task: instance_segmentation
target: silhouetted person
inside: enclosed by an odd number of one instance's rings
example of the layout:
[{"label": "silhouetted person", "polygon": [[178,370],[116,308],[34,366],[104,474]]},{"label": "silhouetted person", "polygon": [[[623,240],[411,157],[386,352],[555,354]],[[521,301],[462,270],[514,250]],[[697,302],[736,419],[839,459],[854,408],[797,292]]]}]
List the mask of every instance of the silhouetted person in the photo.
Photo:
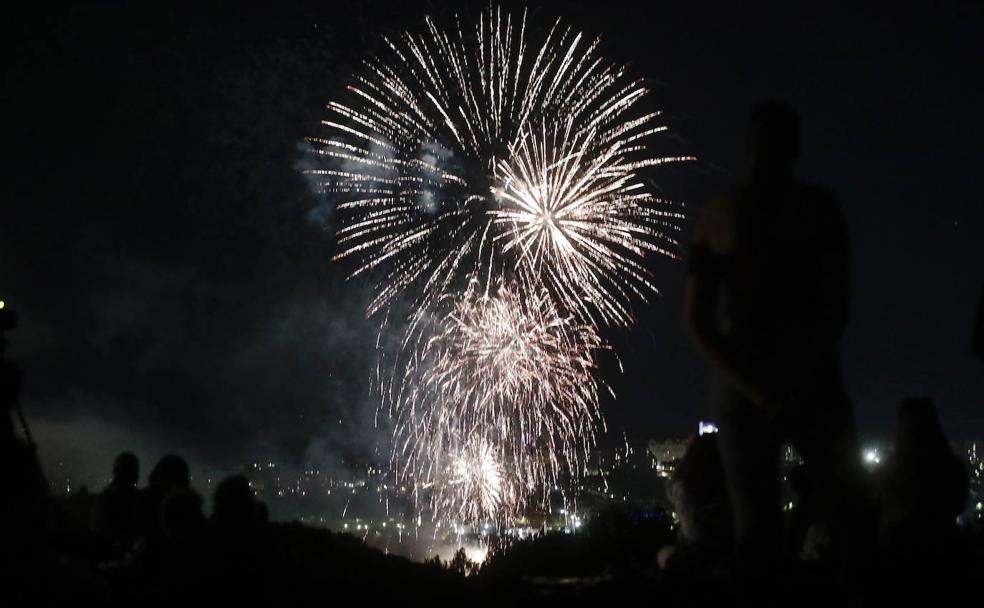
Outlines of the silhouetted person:
[{"label": "silhouetted person", "polygon": [[139,465],[137,457],[127,451],[116,456],[113,465],[113,478],[109,485],[100,492],[94,503],[91,516],[91,529],[108,542],[115,557],[119,557],[136,541],[136,506],[138,491],[136,486],[139,476]]},{"label": "silhouetted person", "polygon": [[[34,447],[17,436],[12,418],[19,399],[20,375],[16,366],[5,358],[6,339],[1,332],[14,328],[10,325],[0,326],[0,603],[14,605],[39,601],[51,594],[50,583],[54,562],[49,548],[48,525],[52,507],[49,491]],[[0,321],[9,321],[9,314]]]},{"label": "silhouetted person", "polygon": [[[737,562],[753,576],[770,572],[780,554],[781,528],[777,479],[780,442],[792,443],[810,467],[811,474],[843,544],[857,536],[861,495],[861,475],[853,414],[841,380],[839,341],[849,317],[849,243],[841,211],[832,193],[790,175],[800,147],[798,117],[784,102],[765,102],[751,110],[747,142],[751,170],[745,182],[711,202],[699,218],[685,292],[684,312],[688,330],[713,369],[712,411],[719,428],[718,439],[734,516]],[[861,552],[844,546],[846,553],[861,559]]]},{"label": "silhouetted person", "polygon": [[243,475],[234,475],[223,480],[218,486],[213,497],[213,512],[211,520],[214,527],[224,530],[231,530],[239,532],[258,526],[261,522],[261,511],[248,481]]},{"label": "silhouetted person", "polygon": [[826,520],[826,515],[820,507],[821,501],[805,464],[801,463],[790,470],[787,480],[794,495],[793,509],[786,514],[786,555],[792,559],[814,562],[825,562],[830,552],[829,524]]},{"label": "silhouetted person", "polygon": [[11,416],[19,394],[19,372],[14,365],[2,357],[3,340],[0,336],[0,404],[2,411],[0,418],[0,481],[3,487],[2,511],[0,515],[0,524],[12,535],[32,534],[45,528],[47,518],[43,505],[47,505],[49,496],[40,464],[33,448],[17,436]]},{"label": "silhouetted person", "polygon": [[959,543],[956,519],[966,506],[969,487],[968,472],[947,441],[934,406],[928,398],[905,400],[900,409],[894,451],[883,465],[879,490],[883,512],[882,538],[888,555],[897,565],[924,571],[928,568],[959,567],[958,551]]},{"label": "silhouetted person", "polygon": [[16,366],[4,357],[6,339],[0,334],[0,420],[0,482],[4,488],[0,523],[14,535],[31,534],[45,528],[47,515],[46,510],[49,500],[48,488],[34,448],[17,436],[12,417],[19,398],[20,384],[20,374]]},{"label": "silhouetted person", "polygon": [[172,493],[188,490],[190,486],[190,473],[187,463],[182,457],[172,454],[167,454],[155,465],[148,478],[148,486],[140,490],[136,502],[135,518],[137,539],[130,561],[146,561],[156,559],[163,541],[163,517],[162,509],[165,501]]},{"label": "silhouetted person", "polygon": [[213,570],[210,563],[212,555],[208,550],[205,532],[206,526],[201,497],[191,488],[173,490],[164,500],[161,508],[162,536],[161,554],[156,578],[157,594],[163,598],[181,598],[200,597]]},{"label": "silhouetted person", "polygon": [[705,434],[691,439],[679,464],[672,476],[667,487],[667,492],[677,514],[679,526],[677,543],[661,549],[658,558],[660,566],[668,570],[690,570],[696,568],[712,568],[726,556],[732,541],[732,521],[719,451],[715,434]]},{"label": "silhouetted person", "polygon": [[266,511],[255,498],[249,482],[243,475],[234,475],[223,480],[213,493],[213,512],[210,520],[211,538],[214,545],[215,561],[221,565],[216,575],[217,580],[227,582],[219,584],[230,591],[230,599],[237,593],[242,594],[242,599],[248,599],[249,590],[235,585],[245,577],[260,576],[265,567],[264,562],[269,559],[265,526]]}]

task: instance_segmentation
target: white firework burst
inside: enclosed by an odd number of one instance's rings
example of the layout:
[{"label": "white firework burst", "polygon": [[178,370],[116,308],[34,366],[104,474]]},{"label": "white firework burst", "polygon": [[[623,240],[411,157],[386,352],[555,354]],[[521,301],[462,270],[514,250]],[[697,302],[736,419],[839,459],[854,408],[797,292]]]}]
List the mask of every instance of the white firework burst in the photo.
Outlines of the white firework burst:
[{"label": "white firework burst", "polygon": [[487,287],[522,265],[524,286],[546,279],[559,304],[579,314],[591,314],[606,322],[629,323],[629,296],[643,296],[654,289],[642,257],[646,252],[671,253],[678,215],[667,202],[653,195],[640,173],[642,168],[683,158],[653,155],[646,142],[666,128],[656,124],[660,112],[638,112],[647,90],[641,80],[628,78],[626,69],[597,56],[598,43],[557,23],[540,39],[529,34],[526,20],[490,7],[467,36],[460,26],[448,33],[428,18],[426,32],[387,40],[387,51],[367,61],[365,71],[350,88],[348,101],[329,103],[328,137],[310,138],[335,165],[310,172],[322,177],[326,190],[340,195],[337,258],[357,259],[356,276],[374,271],[375,296],[367,310],[372,315],[403,295],[423,312],[448,292],[461,291],[470,278],[479,278]]}]

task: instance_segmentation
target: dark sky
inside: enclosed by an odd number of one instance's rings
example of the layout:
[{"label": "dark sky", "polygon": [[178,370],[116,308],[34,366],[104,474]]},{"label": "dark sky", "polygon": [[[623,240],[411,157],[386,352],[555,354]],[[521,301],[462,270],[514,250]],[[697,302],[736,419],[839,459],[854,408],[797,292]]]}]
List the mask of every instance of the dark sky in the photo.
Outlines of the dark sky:
[{"label": "dark sky", "polygon": [[[437,3],[315,2],[284,8],[215,4],[206,9],[98,4],[10,17],[3,27],[9,48],[2,93],[8,154],[0,229],[0,295],[21,311],[10,353],[24,369],[26,406],[46,449],[69,442],[74,454],[102,456],[129,443],[183,451],[231,464],[264,453],[297,460],[363,456],[374,442],[373,401],[366,392],[376,324],[363,317],[368,292],[329,260],[334,249],[330,205],[313,195],[299,172],[308,161],[301,137],[317,133],[322,109],[384,34],[421,26],[424,13],[446,18],[453,11]],[[771,96],[787,99],[800,111],[806,127],[806,150],[798,173],[836,191],[847,214],[854,249],[852,322],[844,343],[846,374],[862,428],[873,435],[890,435],[899,399],[914,394],[932,395],[952,436],[984,435],[984,365],[969,354],[972,315],[984,281],[984,191],[981,110],[984,105],[984,13],[979,2],[914,2],[855,7],[853,3],[605,2],[576,6],[568,2],[532,3],[534,20],[545,25],[558,16],[603,39],[603,52],[651,80],[653,103],[665,110],[672,133],[666,143],[701,159],[658,174],[667,194],[695,213],[711,196],[742,178],[744,117],[752,103]],[[612,437],[644,438],[688,435],[705,412],[705,369],[681,334],[679,308],[684,263],[653,260],[663,295],[640,309],[640,327],[608,336],[620,351],[626,373],[605,375],[620,397],[604,405]],[[690,226],[681,233],[686,256]]]}]

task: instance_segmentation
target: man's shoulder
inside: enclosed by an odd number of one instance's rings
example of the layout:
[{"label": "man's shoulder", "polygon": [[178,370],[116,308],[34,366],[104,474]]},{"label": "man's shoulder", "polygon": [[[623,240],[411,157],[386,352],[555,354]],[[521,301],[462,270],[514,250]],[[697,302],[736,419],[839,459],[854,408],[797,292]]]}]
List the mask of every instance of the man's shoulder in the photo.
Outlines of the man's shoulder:
[{"label": "man's shoulder", "polygon": [[728,249],[733,238],[735,222],[735,212],[740,196],[738,190],[731,190],[723,193],[712,199],[702,210],[699,216],[696,229],[696,241],[701,242],[708,242],[712,248],[719,251]]},{"label": "man's shoulder", "polygon": [[701,221],[710,222],[728,221],[733,217],[736,208],[741,197],[741,188],[736,188],[719,194],[710,200],[710,201],[702,210],[700,216]]}]

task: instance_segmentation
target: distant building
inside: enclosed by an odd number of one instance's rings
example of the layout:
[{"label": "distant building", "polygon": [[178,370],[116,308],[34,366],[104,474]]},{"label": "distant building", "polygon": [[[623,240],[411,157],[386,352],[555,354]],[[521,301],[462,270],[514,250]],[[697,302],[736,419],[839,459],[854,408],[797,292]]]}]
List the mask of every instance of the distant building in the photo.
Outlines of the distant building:
[{"label": "distant building", "polygon": [[703,421],[699,421],[698,426],[698,435],[703,436],[701,435],[712,433],[717,433],[718,429],[716,425],[712,422]]},{"label": "distant building", "polygon": [[651,456],[657,463],[666,461],[679,460],[683,455],[686,449],[688,441],[685,439],[671,439],[662,441],[650,440],[648,443],[648,451]]},{"label": "distant building", "polygon": [[670,477],[675,470],[677,464],[685,453],[688,441],[684,439],[674,439],[662,441],[650,440],[648,444],[648,452],[655,464],[655,468],[660,477]]}]

